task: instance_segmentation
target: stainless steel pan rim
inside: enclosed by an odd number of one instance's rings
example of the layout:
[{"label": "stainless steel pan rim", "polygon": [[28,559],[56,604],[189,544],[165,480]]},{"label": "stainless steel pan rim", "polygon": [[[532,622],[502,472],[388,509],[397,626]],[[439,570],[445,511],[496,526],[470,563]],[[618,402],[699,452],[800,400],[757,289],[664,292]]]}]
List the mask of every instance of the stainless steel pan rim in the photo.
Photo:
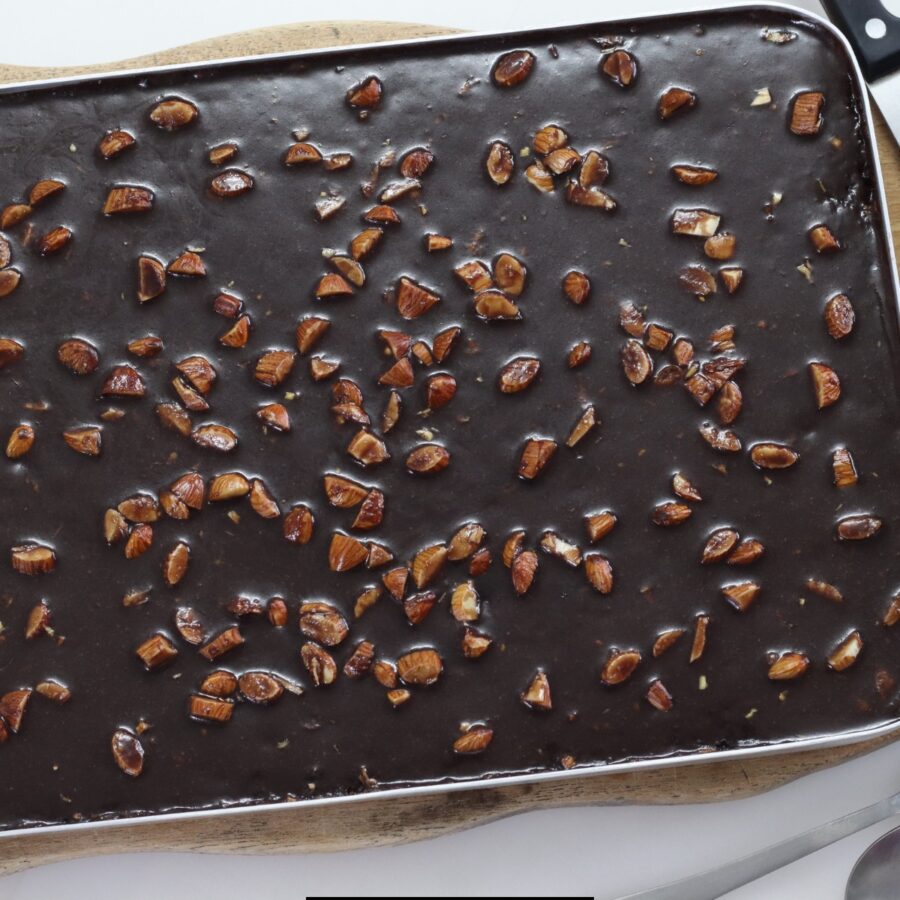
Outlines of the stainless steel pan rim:
[{"label": "stainless steel pan rim", "polygon": [[[787,741],[725,750],[693,751],[665,757],[591,765],[575,769],[495,776],[478,776],[465,780],[388,788],[354,794],[281,802],[255,803],[188,811],[149,814],[63,824],[31,826],[0,832],[0,840],[73,831],[98,831],[138,825],[211,818],[225,815],[273,813],[410,796],[426,796],[520,785],[555,784],[606,774],[660,770],[679,766],[726,762],[796,752],[842,747],[900,733],[900,718],[875,726]],[[24,90],[75,85],[103,79],[185,71],[213,65],[224,66],[253,62],[290,60],[354,52],[512,36],[528,39],[529,35],[559,29],[594,26],[601,27],[623,21],[638,22],[665,16],[700,14],[738,14],[749,11],[786,13],[828,31],[842,48],[850,64],[860,104],[871,161],[882,228],[880,234],[891,270],[888,274],[897,311],[900,317],[900,285],[870,101],[862,71],[846,37],[826,19],[788,3],[746,3],[725,7],[670,10],[602,22],[571,22],[550,26],[540,26],[516,32],[501,31],[469,32],[404,40],[356,44],[283,53],[274,53],[106,72],[13,83],[0,86],[0,95]]]}]

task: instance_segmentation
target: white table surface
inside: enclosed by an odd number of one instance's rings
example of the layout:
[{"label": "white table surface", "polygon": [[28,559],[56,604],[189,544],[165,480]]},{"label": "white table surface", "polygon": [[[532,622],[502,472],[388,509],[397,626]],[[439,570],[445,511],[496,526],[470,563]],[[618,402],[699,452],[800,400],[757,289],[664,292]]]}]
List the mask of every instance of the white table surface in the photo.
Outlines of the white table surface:
[{"label": "white table surface", "polygon": [[[608,898],[683,876],[752,851],[867,804],[900,788],[900,748],[890,746],[864,758],[812,776],[760,797],[712,805],[567,809],[532,813],[445,838],[397,848],[364,850],[335,855],[263,857],[133,854],[56,864],[0,879],[2,900],[95,900],[120,885],[128,900],[181,900],[209,896],[221,900],[249,897],[284,900],[310,895],[382,896],[585,895]],[[304,5],[275,0],[219,0],[209,3],[162,0],[139,4],[120,0],[44,0],[40,3],[3,3],[0,58],[6,63],[60,65],[111,61],[225,33],[331,15],[349,19],[413,21],[482,30],[554,24],[554,4],[530,2],[487,3],[479,0],[424,4],[419,0],[384,0],[378,5],[355,0],[305,13]],[[728,900],[839,900],[854,860],[889,824],[876,826],[728,895]],[[635,14],[675,8],[678,0],[568,1],[558,7],[566,21],[611,19],[625,10]],[[822,12],[816,0],[795,0],[796,5]],[[720,6],[729,3],[685,0],[695,6]]]}]

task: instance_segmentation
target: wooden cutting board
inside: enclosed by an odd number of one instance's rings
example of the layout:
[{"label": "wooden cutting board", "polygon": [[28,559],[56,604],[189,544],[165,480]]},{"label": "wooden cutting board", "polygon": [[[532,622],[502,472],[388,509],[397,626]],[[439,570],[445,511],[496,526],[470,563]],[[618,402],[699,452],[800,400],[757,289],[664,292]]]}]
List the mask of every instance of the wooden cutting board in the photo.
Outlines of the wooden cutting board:
[{"label": "wooden cutting board", "polygon": [[[181,851],[243,853],[288,853],[338,850],[403,843],[433,837],[531,809],[594,804],[705,802],[737,798],[763,792],[811,772],[837,764],[890,742],[882,738],[840,748],[778,754],[756,759],[648,769],[635,773],[600,774],[561,782],[489,788],[431,796],[409,796],[387,800],[375,794],[368,800],[348,804],[269,811],[173,822],[140,822],[124,828],[75,830],[67,833],[0,838],[0,874],[81,856],[140,851]],[[445,35],[450,30],[409,23],[349,22],[320,22],[280,26],[225,36],[130,60],[75,68],[0,66],[0,84],[122,69],[130,69],[349,44]],[[900,256],[900,151],[876,112],[878,139],[889,200],[895,246]]]}]

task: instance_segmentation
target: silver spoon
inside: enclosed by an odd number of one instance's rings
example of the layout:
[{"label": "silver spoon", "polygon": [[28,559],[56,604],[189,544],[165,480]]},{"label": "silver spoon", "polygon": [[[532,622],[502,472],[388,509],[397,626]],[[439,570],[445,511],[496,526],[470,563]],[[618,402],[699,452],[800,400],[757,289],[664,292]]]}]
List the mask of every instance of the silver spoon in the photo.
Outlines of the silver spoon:
[{"label": "silver spoon", "polygon": [[845,900],[890,900],[897,896],[900,877],[900,825],[880,837],[866,849],[857,861],[849,877],[845,894]]},{"label": "silver spoon", "polygon": [[[631,894],[620,900],[717,900],[723,895],[848,836],[900,813],[900,792],[874,804],[724,865],[648,891]],[[900,827],[883,836],[869,847],[854,867],[847,885],[846,900],[892,900],[900,895]]]}]

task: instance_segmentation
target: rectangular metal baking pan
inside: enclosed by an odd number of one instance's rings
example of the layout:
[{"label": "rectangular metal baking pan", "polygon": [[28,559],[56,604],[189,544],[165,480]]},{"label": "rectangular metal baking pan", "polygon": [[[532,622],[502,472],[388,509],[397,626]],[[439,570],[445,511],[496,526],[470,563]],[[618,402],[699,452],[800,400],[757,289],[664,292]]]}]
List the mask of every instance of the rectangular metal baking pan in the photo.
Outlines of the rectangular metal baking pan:
[{"label": "rectangular metal baking pan", "polygon": [[[291,809],[355,803],[399,797],[434,795],[484,788],[568,781],[604,774],[623,774],[676,766],[699,765],[789,753],[841,747],[900,733],[900,718],[875,726],[762,745],[715,751],[693,752],[665,757],[594,765],[568,770],[528,773],[378,790],[359,794],[270,803],[250,803],[239,806],[133,816],[66,824],[27,827],[0,832],[0,839],[83,830],[119,828],[134,825]],[[846,54],[861,104],[862,124],[870,149],[874,185],[882,224],[878,232],[891,270],[887,275],[900,314],[900,284],[871,106],[864,78],[849,43],[842,33],[824,18],[787,3],[747,3],[734,6],[684,10],[678,9],[602,22],[568,22],[553,26],[541,26],[512,33],[523,38],[538,32],[586,26],[608,27],[625,22],[640,22],[687,13],[722,14],[746,11],[787,13],[829,31]],[[177,72],[212,66],[223,67],[257,61],[282,61],[331,56],[347,52],[438,44],[511,35],[504,31],[488,31],[407,40],[359,44],[287,53],[265,54],[147,68],[140,70],[115,70],[72,77],[13,83],[0,86],[0,95],[27,89],[66,86],[115,77]]]}]

